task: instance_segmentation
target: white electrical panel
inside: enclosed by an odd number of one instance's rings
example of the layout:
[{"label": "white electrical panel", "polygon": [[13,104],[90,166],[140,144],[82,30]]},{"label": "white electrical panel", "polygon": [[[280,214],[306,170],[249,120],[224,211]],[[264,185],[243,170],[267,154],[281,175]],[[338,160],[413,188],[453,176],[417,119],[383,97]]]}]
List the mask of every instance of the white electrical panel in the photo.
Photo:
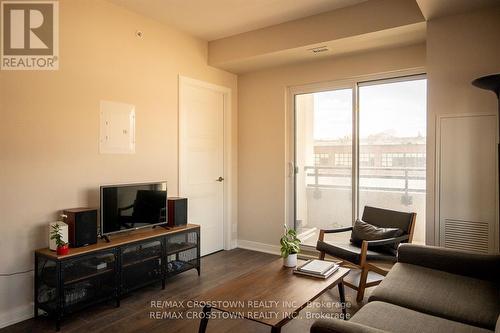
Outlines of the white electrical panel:
[{"label": "white electrical panel", "polygon": [[107,101],[100,101],[100,142],[99,149],[101,154],[131,154],[135,153],[135,106],[133,105],[123,103]]}]

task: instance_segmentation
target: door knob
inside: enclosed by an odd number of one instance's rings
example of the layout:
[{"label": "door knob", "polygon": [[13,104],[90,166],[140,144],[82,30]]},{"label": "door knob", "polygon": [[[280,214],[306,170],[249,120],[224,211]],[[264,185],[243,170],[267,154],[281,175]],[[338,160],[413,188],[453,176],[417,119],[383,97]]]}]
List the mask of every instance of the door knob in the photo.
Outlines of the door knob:
[{"label": "door knob", "polygon": [[222,177],[218,177],[220,178],[216,179],[216,181],[221,182],[225,179]]}]

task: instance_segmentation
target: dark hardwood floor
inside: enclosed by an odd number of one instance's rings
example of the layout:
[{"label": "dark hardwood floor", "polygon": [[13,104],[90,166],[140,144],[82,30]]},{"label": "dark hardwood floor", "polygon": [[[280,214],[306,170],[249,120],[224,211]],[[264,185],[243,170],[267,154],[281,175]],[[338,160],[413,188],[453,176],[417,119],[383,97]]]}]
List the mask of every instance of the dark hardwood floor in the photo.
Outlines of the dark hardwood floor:
[{"label": "dark hardwood floor", "polygon": [[[61,332],[81,333],[88,332],[96,333],[101,332],[148,332],[153,333],[198,332],[199,319],[189,319],[201,312],[201,308],[187,308],[184,303],[176,308],[160,309],[152,307],[151,303],[155,301],[187,301],[193,299],[202,292],[278,258],[273,255],[239,249],[228,251],[222,251],[202,258],[202,271],[200,277],[195,270],[186,272],[168,280],[166,290],[161,290],[160,284],[150,286],[133,293],[123,299],[120,308],[115,308],[112,302],[94,306],[66,318],[62,323]],[[338,289],[334,288],[317,299],[315,304],[326,304],[322,307],[311,307],[303,309],[299,316],[283,327],[282,332],[308,332],[315,319],[311,317],[321,314],[331,315],[340,314],[340,309],[331,308],[331,304],[339,300]],[[211,319],[208,325],[207,332],[271,332],[269,327],[255,322],[243,319]],[[37,332],[55,332],[55,326],[53,321],[42,317],[36,320],[32,319],[1,329],[0,333]],[[359,307],[355,301],[355,294],[352,289],[346,288],[346,300],[353,305],[347,311],[352,315]],[[151,318],[158,311],[168,313],[172,316],[181,316],[182,318],[157,319]]]}]

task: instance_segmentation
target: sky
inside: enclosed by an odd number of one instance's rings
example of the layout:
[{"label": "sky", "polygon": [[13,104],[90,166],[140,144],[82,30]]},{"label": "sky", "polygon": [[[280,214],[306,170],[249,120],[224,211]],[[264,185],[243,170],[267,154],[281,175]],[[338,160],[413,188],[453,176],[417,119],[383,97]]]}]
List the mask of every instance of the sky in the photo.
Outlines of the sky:
[{"label": "sky", "polygon": [[[426,135],[426,79],[381,84],[359,87],[360,110],[359,115],[360,137],[364,138],[374,134],[386,133],[398,137],[413,137]],[[323,140],[343,138],[352,134],[352,89],[343,89],[332,91],[314,93],[314,140]]]}]

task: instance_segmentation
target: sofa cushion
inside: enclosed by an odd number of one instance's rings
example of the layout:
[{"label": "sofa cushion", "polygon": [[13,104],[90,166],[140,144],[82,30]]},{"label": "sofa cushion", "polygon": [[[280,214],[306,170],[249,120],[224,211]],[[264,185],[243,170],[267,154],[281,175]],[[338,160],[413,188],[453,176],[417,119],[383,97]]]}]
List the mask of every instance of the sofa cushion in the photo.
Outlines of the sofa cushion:
[{"label": "sofa cushion", "polygon": [[367,304],[358,311],[349,321],[355,323],[368,326],[374,328],[384,331],[393,332],[418,333],[443,333],[447,332],[462,333],[483,333],[492,332],[485,329],[465,324],[426,314],[398,306],[388,303],[374,301]]},{"label": "sofa cushion", "polygon": [[409,308],[417,311],[468,324],[494,330],[497,319],[500,312],[500,285],[492,282],[454,274],[405,263],[396,263],[388,274],[370,296],[369,301],[382,301]]},{"label": "sofa cushion", "polygon": [[387,333],[387,331],[381,330],[371,327],[364,325],[358,324],[351,321],[348,321],[336,319],[321,319],[314,322],[310,329],[310,333]]}]

